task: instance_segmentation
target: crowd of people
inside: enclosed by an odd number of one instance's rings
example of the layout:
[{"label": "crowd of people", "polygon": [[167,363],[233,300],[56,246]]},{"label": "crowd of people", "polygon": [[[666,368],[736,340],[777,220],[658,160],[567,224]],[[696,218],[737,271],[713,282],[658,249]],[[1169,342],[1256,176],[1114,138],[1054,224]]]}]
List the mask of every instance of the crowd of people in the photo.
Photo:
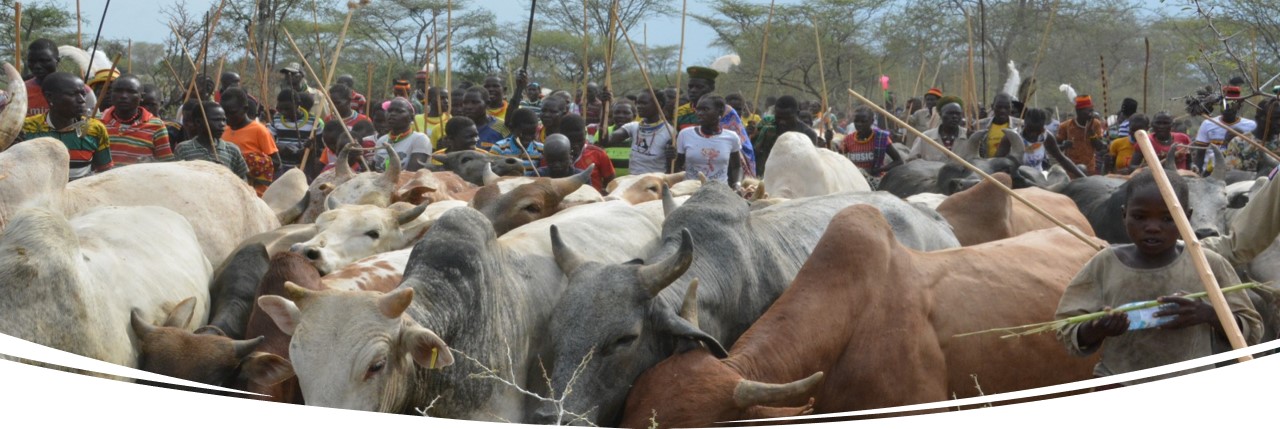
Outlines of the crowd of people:
[{"label": "crowd of people", "polygon": [[[1269,95],[1254,105],[1234,81],[1220,87],[1220,114],[1201,121],[1193,137],[1185,131],[1189,121],[1172,112],[1144,113],[1136,100],[1125,98],[1114,120],[1097,113],[1090,95],[1070,96],[1075,110],[1061,118],[1055,110],[1034,107],[1014,94],[997,93],[969,119],[962,99],[934,88],[898,107],[891,98],[882,106],[896,117],[890,118],[867,105],[845,110],[791,95],[770,96],[758,107],[741,94],[717,92],[718,71],[704,67],[687,68],[687,88],[637,89],[619,96],[611,87],[588,84],[575,98],[570,91],[546,89],[519,70],[512,89],[497,76],[451,88],[430,85],[428,72],[394,81],[390,100],[373,100],[357,91],[350,75],[339,76],[328,89],[307,80],[300,65],[292,62],[279,69],[279,89],[271,106],[247,93],[236,73],[200,77],[173,114],[162,117],[163,97],[158,87],[112,69],[84,81],[76,75],[58,71],[58,46],[43,38],[26,47],[28,113],[18,141],[49,136],[64,142],[70,156],[70,181],[137,163],[200,159],[224,165],[262,194],[275,179],[291,168],[302,169],[310,180],[342,161],[357,171],[384,171],[391,159],[380,150],[353,151],[347,159],[338,159],[342,148],[355,142],[367,149],[389,144],[398,155],[403,171],[435,169],[441,164],[432,156],[464,151],[480,151],[519,158],[527,176],[566,177],[591,169],[591,185],[603,192],[617,175],[683,172],[687,178],[720,182],[740,191],[745,179],[764,176],[773,145],[784,132],[800,132],[816,146],[843,154],[874,183],[897,167],[918,160],[947,162],[946,154],[909,131],[904,123],[963,158],[1011,157],[1040,173],[1058,164],[1073,178],[1109,174],[1130,175],[1144,164],[1134,136],[1141,130],[1149,131],[1157,156],[1173,158],[1178,168],[1206,175],[1219,168],[1275,176],[1276,161],[1245,140],[1253,139],[1274,151],[1280,150],[1280,101]],[[1145,280],[1158,267],[1194,282],[1194,272],[1176,256],[1181,252],[1161,199],[1152,184],[1141,181],[1129,195],[1125,219],[1137,246],[1099,255],[1080,275],[1115,266],[1110,258],[1131,269],[1102,284],[1077,279],[1074,288],[1111,288]],[[1069,332],[1068,349],[1082,353],[1096,350],[1106,337],[1123,334],[1126,320],[1117,315]],[[1222,331],[1200,301],[1170,299],[1185,318],[1173,326],[1200,325]],[[1109,304],[1078,299],[1063,314],[1084,313]],[[1226,165],[1214,165],[1208,146],[1221,148]],[[1103,359],[1117,371],[1139,366]],[[1146,295],[1170,292],[1162,289],[1142,291]],[[1235,275],[1222,273],[1222,281],[1230,283]],[[1242,117],[1251,109],[1255,118]]]}]

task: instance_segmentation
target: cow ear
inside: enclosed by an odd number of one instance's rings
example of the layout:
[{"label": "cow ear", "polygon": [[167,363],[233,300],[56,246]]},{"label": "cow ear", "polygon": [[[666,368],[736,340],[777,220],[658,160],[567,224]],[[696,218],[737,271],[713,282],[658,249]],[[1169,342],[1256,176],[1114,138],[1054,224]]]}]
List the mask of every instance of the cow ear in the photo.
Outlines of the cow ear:
[{"label": "cow ear", "polygon": [[291,363],[287,360],[277,355],[263,352],[253,352],[242,361],[241,370],[244,378],[258,384],[266,386],[272,386],[280,383],[295,375]]},{"label": "cow ear", "polygon": [[810,397],[806,405],[795,407],[786,407],[752,406],[747,408],[746,412],[745,419],[764,419],[769,418],[792,417],[812,414],[815,401],[814,397]]},{"label": "cow ear", "polygon": [[449,366],[455,362],[448,345],[431,330],[412,324],[406,324],[401,332],[401,343],[407,350],[417,365],[429,369],[437,369]]},{"label": "cow ear", "polygon": [[381,315],[389,319],[397,319],[402,315],[412,302],[414,294],[414,289],[407,287],[403,287],[384,294],[378,298],[377,303],[378,308]]},{"label": "cow ear", "polygon": [[1236,209],[1240,209],[1246,206],[1249,200],[1249,194],[1240,193],[1232,196],[1228,203],[1228,208]]},{"label": "cow ear", "polygon": [[187,326],[193,318],[196,302],[196,297],[190,297],[178,303],[168,314],[163,324],[164,327],[182,328]]},{"label": "cow ear", "polygon": [[265,295],[258,298],[258,305],[268,314],[279,329],[284,333],[288,335],[293,335],[296,328],[300,322],[300,311],[294,302],[279,296],[273,295]]},{"label": "cow ear", "polygon": [[668,310],[664,310],[659,318],[659,328],[660,332],[669,335],[676,341],[692,341],[700,344],[708,348],[711,353],[718,358],[724,358],[728,357],[728,353],[716,339],[682,318],[675,312]]}]

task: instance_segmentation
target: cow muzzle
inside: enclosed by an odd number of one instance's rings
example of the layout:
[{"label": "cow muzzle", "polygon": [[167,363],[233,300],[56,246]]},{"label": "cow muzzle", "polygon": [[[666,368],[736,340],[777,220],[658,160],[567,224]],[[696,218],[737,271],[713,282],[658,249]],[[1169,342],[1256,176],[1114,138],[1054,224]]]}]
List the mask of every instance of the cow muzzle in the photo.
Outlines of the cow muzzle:
[{"label": "cow muzzle", "polygon": [[1211,237],[1216,237],[1220,235],[1219,230],[1212,228],[1200,228],[1195,230],[1195,234],[1198,239],[1203,239]]}]

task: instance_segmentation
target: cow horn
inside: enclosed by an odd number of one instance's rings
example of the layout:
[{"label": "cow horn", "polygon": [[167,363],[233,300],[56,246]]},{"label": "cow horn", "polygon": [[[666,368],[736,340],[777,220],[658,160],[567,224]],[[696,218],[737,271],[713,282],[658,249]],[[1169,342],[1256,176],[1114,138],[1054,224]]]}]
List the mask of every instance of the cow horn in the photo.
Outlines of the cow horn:
[{"label": "cow horn", "polygon": [[351,168],[347,160],[349,159],[350,151],[354,149],[355,143],[350,143],[342,147],[335,162],[335,170],[334,175],[335,181],[345,181],[350,179],[356,175]]},{"label": "cow horn", "polygon": [[1176,171],[1177,167],[1175,151],[1171,147],[1168,154],[1166,154],[1165,158],[1161,163],[1163,168]]},{"label": "cow horn", "polygon": [[401,212],[397,215],[397,223],[402,226],[418,218],[425,210],[430,203],[431,202],[426,202],[409,210]]},{"label": "cow horn", "polygon": [[1210,176],[1211,178],[1225,181],[1228,168],[1222,151],[1213,143],[1209,144],[1210,150],[1212,150],[1214,155],[1214,169]]},{"label": "cow horn", "polygon": [[708,179],[704,173],[699,171],[698,175],[698,179],[701,184],[705,185]]},{"label": "cow horn", "polygon": [[672,186],[685,180],[686,176],[682,171],[677,173],[667,174],[663,176],[663,180],[667,185]]},{"label": "cow horn", "polygon": [[332,195],[325,198],[325,211],[332,211],[337,209],[344,205],[340,202],[334,199]]},{"label": "cow horn", "polygon": [[485,167],[482,178],[482,185],[487,186],[496,183],[501,177],[495,173],[492,168],[492,164],[486,161]]},{"label": "cow horn", "polygon": [[155,331],[155,327],[147,321],[143,320],[139,314],[137,309],[133,309],[131,312],[131,324],[138,338],[146,337]]},{"label": "cow horn", "polygon": [[761,200],[767,198],[765,187],[765,183],[762,181],[757,183],[755,190],[753,194],[752,200]]},{"label": "cow horn", "polygon": [[555,261],[563,273],[567,276],[574,272],[583,262],[582,258],[566,245],[563,240],[556,225],[552,225],[550,229],[552,248]]},{"label": "cow horn", "polygon": [[247,340],[231,340],[236,360],[240,360],[252,353],[261,342],[264,341],[265,336],[259,336],[255,338]]},{"label": "cow horn", "polygon": [[679,313],[680,317],[692,324],[694,328],[699,328],[698,321],[698,313],[697,290],[699,283],[699,279],[695,278],[689,285],[684,296],[681,308]]},{"label": "cow horn", "polygon": [[306,289],[291,281],[285,281],[284,285],[285,291],[284,297],[296,303],[306,298],[311,294],[310,290]]},{"label": "cow horn", "polygon": [[764,383],[744,379],[740,380],[734,391],[734,399],[736,407],[745,409],[752,406],[759,405],[793,402],[808,396],[821,382],[824,376],[823,372],[819,371],[804,379],[783,384]]},{"label": "cow horn", "polygon": [[277,214],[277,217],[280,225],[287,225],[292,223],[297,220],[299,216],[307,210],[311,198],[310,197],[309,193],[303,193],[302,197],[296,204],[285,210]]},{"label": "cow horn", "polygon": [[551,179],[552,183],[552,187],[555,191],[562,198],[566,197],[576,191],[581,187],[585,185],[591,185],[591,175],[596,165],[592,164],[581,172],[571,177],[555,179]]},{"label": "cow horn", "polygon": [[691,265],[693,257],[693,243],[691,235],[687,229],[681,231],[681,240],[680,247],[677,253],[656,264],[640,267],[638,274],[642,287],[648,292],[651,297],[655,297],[664,289],[685,273]]},{"label": "cow horn", "polygon": [[661,196],[662,194],[662,205],[664,214],[664,218],[670,216],[672,212],[679,207],[673,197],[669,186],[664,183],[662,186]]},{"label": "cow horn", "polygon": [[8,88],[10,92],[10,100],[6,108],[0,114],[0,151],[7,149],[17,137],[21,129],[27,111],[28,103],[25,84],[20,73],[10,64],[4,62],[4,70],[8,79]]},{"label": "cow horn", "polygon": [[394,191],[395,187],[398,182],[401,171],[401,161],[398,154],[389,143],[383,143],[381,147],[387,151],[389,161],[389,165],[379,178],[378,183],[384,185],[387,189],[388,193]]}]

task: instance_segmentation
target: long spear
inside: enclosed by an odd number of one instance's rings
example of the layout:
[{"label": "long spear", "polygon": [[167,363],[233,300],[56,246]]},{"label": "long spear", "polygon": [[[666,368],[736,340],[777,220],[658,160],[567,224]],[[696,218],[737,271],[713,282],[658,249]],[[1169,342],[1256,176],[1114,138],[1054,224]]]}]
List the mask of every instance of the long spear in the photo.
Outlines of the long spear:
[{"label": "long spear", "polygon": [[[774,13],[775,1],[771,0],[769,12],[764,31],[762,41],[761,60],[754,94],[753,105],[758,106],[761,93],[763,75],[765,67],[768,49],[768,41],[772,18]],[[682,22],[682,40],[683,38],[683,20]]]},{"label": "long spear", "polygon": [[22,29],[21,25],[22,19],[22,4],[19,2],[15,2],[15,69],[21,71],[22,69]]},{"label": "long spear", "polygon": [[1142,109],[1145,113],[1149,108],[1148,104],[1148,77],[1150,62],[1150,45],[1149,38],[1144,37],[1145,53],[1143,76],[1143,100]]},{"label": "long spear", "polygon": [[[91,62],[96,53],[97,47],[104,21],[108,10],[109,10],[110,0],[107,0],[105,4],[101,20],[100,20],[97,32],[94,39],[93,47],[89,56]],[[84,81],[89,81],[90,68],[86,68],[85,75],[83,78]]]},{"label": "long spear", "polygon": [[528,61],[530,49],[532,33],[532,30],[536,13],[536,0],[532,0],[530,8],[530,16],[527,28],[526,38],[524,48],[522,65],[521,69],[527,73]]},{"label": "long spear", "polygon": [[[1248,346],[1239,327],[1236,323],[1228,304],[1206,258],[1200,242],[1195,233],[1158,158],[1146,131],[1140,130],[1135,133],[1145,161],[1152,172],[1162,196],[1190,255],[1195,268],[1206,291],[1224,332],[1233,348],[1237,350]],[[1253,356],[1245,355],[1238,358],[1240,362],[1251,360]]]},{"label": "long spear", "polygon": [[1106,247],[1084,235],[1078,230],[1067,225],[1041,208],[996,180],[989,174],[975,166],[934,140],[897,117],[890,114],[882,108],[851,89],[847,91],[862,103],[875,110],[922,140],[967,169],[979,175],[985,180],[992,182],[1000,189],[1014,199],[1022,203],[1093,248],[1100,251]]},{"label": "long spear", "polygon": [[814,29],[816,50],[818,58],[818,65],[820,76],[822,90],[821,99],[822,107],[821,114],[822,132],[825,132],[831,124],[829,123],[827,114],[829,106],[828,101],[828,91],[825,78],[824,62],[822,52],[820,35],[816,21],[810,16],[810,20]]},{"label": "long spear", "polygon": [[[671,102],[675,107],[669,128],[671,132],[670,145],[675,148],[678,134],[677,123],[679,115],[681,84],[681,79],[684,73],[683,66],[683,54],[685,42],[685,26],[687,10],[687,0],[683,0],[681,20],[681,39],[678,53],[677,64],[675,88],[675,97]],[[669,172],[675,173],[675,159],[671,160]],[[666,122],[665,111],[665,106],[659,109],[662,113],[663,121]],[[658,98],[652,93],[653,101],[657,102]],[[624,29],[623,34],[626,34]]]},{"label": "long spear", "polygon": [[[608,40],[606,46],[605,77],[605,89],[611,91],[611,74],[614,51],[615,25],[617,18],[617,12],[618,0],[614,0],[611,5],[609,23],[607,33]],[[605,101],[602,105],[601,118],[601,122],[597,129],[596,138],[597,143],[606,143],[609,135],[608,128],[611,110],[611,105],[610,101]],[[600,140],[607,140],[603,142]]]}]

